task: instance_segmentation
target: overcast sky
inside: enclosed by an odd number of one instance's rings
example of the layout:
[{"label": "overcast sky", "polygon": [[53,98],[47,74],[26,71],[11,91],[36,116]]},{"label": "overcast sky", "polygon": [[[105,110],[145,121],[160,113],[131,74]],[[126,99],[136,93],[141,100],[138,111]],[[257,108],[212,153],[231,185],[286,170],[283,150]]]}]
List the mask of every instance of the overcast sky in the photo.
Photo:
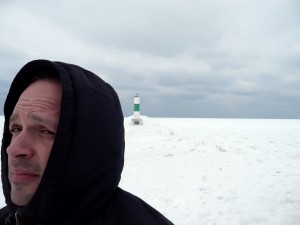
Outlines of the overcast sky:
[{"label": "overcast sky", "polygon": [[0,0],[0,101],[2,114],[2,105],[13,77],[26,62],[36,59],[46,59],[77,64],[97,74],[114,87],[119,95],[125,116],[130,116],[133,112],[133,97],[137,92],[141,97],[141,114],[152,117],[197,117],[270,118],[300,118],[300,0],[133,0],[86,0],[32,1]]}]

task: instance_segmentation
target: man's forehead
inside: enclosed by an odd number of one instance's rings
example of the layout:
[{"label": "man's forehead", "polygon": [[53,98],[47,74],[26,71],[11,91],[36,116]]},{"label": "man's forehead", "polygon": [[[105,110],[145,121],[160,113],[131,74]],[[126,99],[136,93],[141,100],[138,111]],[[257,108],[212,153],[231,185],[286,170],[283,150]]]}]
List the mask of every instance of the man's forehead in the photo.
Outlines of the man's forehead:
[{"label": "man's forehead", "polygon": [[51,121],[51,118],[44,118],[47,117],[55,116],[59,113],[60,109],[62,91],[60,82],[47,79],[42,79],[44,80],[39,80],[35,81],[28,86],[22,93],[19,98],[13,110],[10,120],[11,121],[17,120],[21,115],[28,117],[29,120],[38,121],[47,120]]},{"label": "man's forehead", "polygon": [[[20,97],[25,94],[32,91],[32,89],[37,89],[41,91],[39,94],[43,93],[45,89],[49,91],[51,90],[55,90],[57,92],[61,92],[62,87],[61,82],[57,80],[49,79],[44,78],[44,79],[35,80],[30,84],[25,89],[21,94]],[[47,91],[46,93],[48,94]]]},{"label": "man's forehead", "polygon": [[19,106],[19,105],[23,105],[26,106],[32,104],[39,105],[39,104],[43,107],[47,107],[47,106],[51,107],[51,105],[56,106],[54,107],[60,106],[61,100],[62,90],[61,83],[58,81],[46,79],[41,79],[43,80],[39,80],[35,81],[28,86],[21,94],[15,106],[15,108]]}]

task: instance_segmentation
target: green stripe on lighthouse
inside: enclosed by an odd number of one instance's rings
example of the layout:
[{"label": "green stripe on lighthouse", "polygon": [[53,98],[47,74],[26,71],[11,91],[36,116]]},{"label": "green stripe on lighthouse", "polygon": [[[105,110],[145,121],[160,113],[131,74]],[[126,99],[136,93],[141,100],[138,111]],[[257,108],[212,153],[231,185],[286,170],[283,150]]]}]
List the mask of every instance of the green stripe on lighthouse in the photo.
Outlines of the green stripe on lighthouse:
[{"label": "green stripe on lighthouse", "polygon": [[134,111],[139,111],[140,109],[140,105],[138,104],[134,104]]}]

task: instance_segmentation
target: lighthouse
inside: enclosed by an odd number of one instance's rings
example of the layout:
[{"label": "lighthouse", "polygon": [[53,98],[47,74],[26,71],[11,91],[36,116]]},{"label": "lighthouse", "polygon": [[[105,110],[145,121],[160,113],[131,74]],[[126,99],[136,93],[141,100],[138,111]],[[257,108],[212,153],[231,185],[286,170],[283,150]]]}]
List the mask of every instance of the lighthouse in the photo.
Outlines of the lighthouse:
[{"label": "lighthouse", "polygon": [[134,111],[133,116],[131,120],[131,124],[134,125],[142,125],[143,123],[143,122],[140,116],[140,98],[138,94],[137,93],[134,97]]}]

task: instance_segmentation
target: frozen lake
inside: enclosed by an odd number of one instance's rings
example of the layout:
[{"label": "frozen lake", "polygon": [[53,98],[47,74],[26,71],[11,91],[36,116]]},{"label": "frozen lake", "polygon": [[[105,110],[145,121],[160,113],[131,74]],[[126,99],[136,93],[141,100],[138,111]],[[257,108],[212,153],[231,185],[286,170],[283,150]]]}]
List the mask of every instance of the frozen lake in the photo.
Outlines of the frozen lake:
[{"label": "frozen lake", "polygon": [[[120,186],[124,189],[140,197],[156,208],[177,225],[296,225],[300,224],[300,120],[231,119],[188,119],[166,118],[150,118],[144,117],[144,126],[130,126],[130,118],[125,118],[126,140],[126,150],[125,165]],[[3,118],[0,115],[0,131],[2,134]],[[5,205],[2,193],[0,199],[0,207]]]}]

